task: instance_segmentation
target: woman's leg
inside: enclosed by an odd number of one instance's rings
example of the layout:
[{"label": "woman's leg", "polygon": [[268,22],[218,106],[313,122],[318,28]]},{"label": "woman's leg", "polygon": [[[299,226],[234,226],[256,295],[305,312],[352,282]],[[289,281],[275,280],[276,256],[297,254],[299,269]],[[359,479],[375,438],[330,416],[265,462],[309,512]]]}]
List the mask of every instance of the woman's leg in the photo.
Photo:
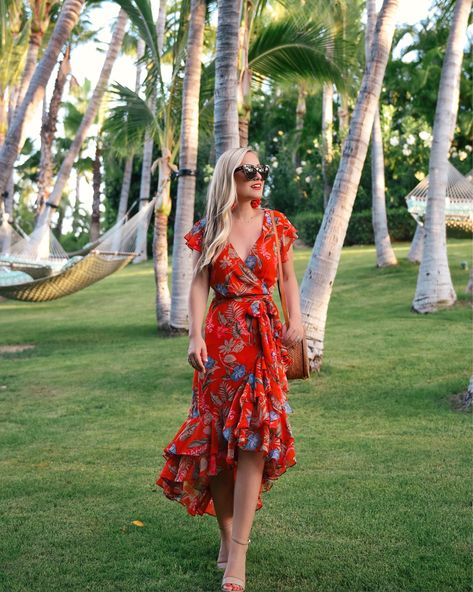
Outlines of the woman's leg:
[{"label": "woman's leg", "polygon": [[233,475],[234,471],[233,467],[228,469],[224,469],[215,476],[210,477],[209,482],[212,497],[219,527],[221,531],[221,544],[217,561],[222,562],[227,561],[231,540],[233,516],[234,492],[234,479]]},{"label": "woman's leg", "polygon": [[[245,544],[249,537],[255,514],[259,491],[261,486],[264,463],[264,452],[246,451],[238,448],[238,461],[234,495],[234,503],[232,537]],[[245,573],[247,545],[242,545],[232,540],[230,548],[227,567],[225,571],[225,576],[235,576],[245,581]],[[226,586],[230,590],[238,588],[231,584]]]}]

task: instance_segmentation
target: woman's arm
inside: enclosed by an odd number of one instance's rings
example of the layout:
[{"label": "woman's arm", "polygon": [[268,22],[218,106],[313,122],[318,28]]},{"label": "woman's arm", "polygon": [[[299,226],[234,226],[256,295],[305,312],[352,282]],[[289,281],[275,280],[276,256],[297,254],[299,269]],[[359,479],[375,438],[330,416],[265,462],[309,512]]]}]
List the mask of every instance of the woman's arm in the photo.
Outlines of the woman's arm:
[{"label": "woman's arm", "polygon": [[294,268],[293,257],[293,249],[291,245],[287,253],[289,259],[282,263],[282,273],[289,317],[290,321],[289,330],[284,324],[282,339],[284,345],[289,346],[302,339],[304,331],[301,318],[300,302],[299,289],[297,279]]},{"label": "woman's arm", "polygon": [[[202,325],[206,309],[210,287],[209,266],[207,266],[192,278],[188,301],[189,321],[189,344],[188,355],[189,363],[195,368],[201,371],[205,369],[204,364],[207,360],[207,353],[205,341],[202,335]],[[200,252],[194,250],[193,255],[193,267],[194,269],[200,256]]]}]

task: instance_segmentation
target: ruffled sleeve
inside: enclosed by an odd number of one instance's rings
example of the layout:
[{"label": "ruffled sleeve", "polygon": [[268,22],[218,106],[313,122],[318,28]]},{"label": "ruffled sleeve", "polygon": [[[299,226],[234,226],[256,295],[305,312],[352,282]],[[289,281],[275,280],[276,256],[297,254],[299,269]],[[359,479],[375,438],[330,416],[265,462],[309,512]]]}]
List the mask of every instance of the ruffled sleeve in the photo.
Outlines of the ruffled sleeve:
[{"label": "ruffled sleeve", "polygon": [[285,263],[288,259],[288,252],[293,243],[298,237],[297,229],[293,225],[285,215],[280,212],[274,212],[276,224],[278,228],[278,235],[280,243],[281,261]]},{"label": "ruffled sleeve", "polygon": [[203,236],[205,228],[206,219],[202,218],[196,222],[190,230],[184,236],[187,246],[191,249],[201,252],[202,248]]}]

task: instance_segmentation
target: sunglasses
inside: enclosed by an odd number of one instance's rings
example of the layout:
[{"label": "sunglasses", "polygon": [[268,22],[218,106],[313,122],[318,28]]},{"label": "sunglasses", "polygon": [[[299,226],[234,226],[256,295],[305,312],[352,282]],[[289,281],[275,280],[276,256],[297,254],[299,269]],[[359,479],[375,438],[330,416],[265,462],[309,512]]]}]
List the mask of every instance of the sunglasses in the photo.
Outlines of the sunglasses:
[{"label": "sunglasses", "polygon": [[257,172],[259,172],[263,180],[267,179],[270,169],[269,165],[260,165],[256,166],[251,164],[246,164],[236,167],[235,172],[242,170],[247,180],[253,180],[256,176]]}]

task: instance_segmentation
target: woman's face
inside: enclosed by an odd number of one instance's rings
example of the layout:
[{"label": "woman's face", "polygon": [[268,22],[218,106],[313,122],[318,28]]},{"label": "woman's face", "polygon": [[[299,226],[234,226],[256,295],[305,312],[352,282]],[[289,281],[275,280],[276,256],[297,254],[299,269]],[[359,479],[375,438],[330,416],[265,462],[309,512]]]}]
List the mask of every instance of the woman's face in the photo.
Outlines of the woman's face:
[{"label": "woman's face", "polygon": [[[238,200],[241,203],[255,199],[261,199],[263,192],[264,182],[259,171],[253,179],[247,180],[243,171],[239,169],[234,175]],[[259,165],[260,163],[256,154],[252,152],[247,152],[244,156],[239,165],[248,164]]]}]

